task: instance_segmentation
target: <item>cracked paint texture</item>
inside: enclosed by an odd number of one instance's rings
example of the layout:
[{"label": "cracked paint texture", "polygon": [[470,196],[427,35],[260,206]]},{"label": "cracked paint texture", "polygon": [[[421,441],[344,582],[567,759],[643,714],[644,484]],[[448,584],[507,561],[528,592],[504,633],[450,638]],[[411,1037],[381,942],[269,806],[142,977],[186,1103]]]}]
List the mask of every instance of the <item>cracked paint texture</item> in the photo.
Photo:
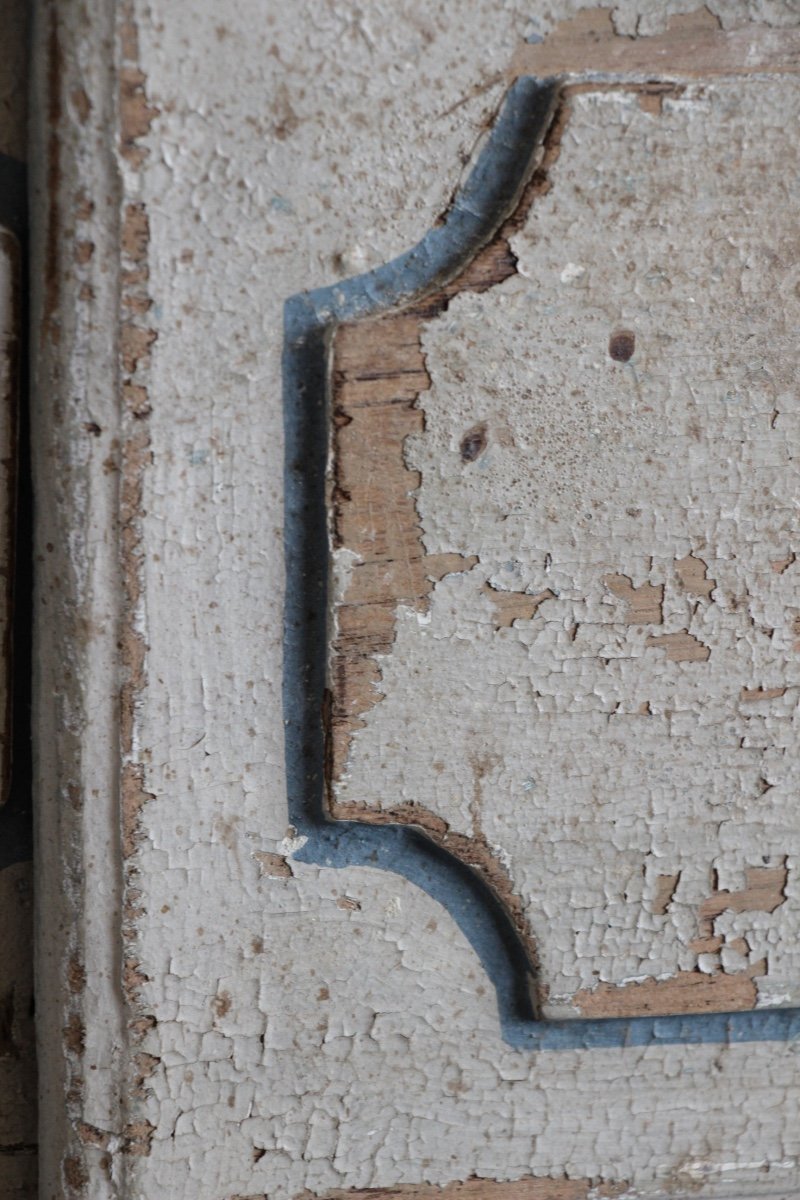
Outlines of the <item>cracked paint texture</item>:
[{"label": "cracked paint texture", "polygon": [[[338,803],[425,805],[459,832],[485,835],[521,895],[540,956],[547,1016],[575,1014],[574,996],[601,983],[639,983],[694,970],[758,975],[735,1004],[723,987],[720,1008],[797,1003],[800,995],[796,866],[800,837],[797,815],[797,653],[796,493],[798,249],[788,194],[800,163],[784,142],[784,119],[800,109],[798,85],[760,81],[690,87],[650,113],[632,93],[610,91],[573,95],[550,185],[513,241],[519,275],[482,294],[458,295],[422,335],[431,388],[419,397],[425,429],[406,438],[406,461],[421,479],[416,497],[426,554],[477,555],[479,564],[436,583],[426,614],[400,608],[393,651],[380,659],[382,699],[367,715],[334,792]],[[786,891],[772,911],[719,912],[714,930],[725,938],[712,954],[696,950],[700,913],[715,872],[724,887],[740,888],[748,867],[773,867],[787,858]],[[530,616],[499,630],[485,584],[510,593],[545,597]],[[627,362],[608,351],[618,328],[635,331],[635,350]],[[482,424],[487,449],[465,464],[463,436]],[[664,913],[652,911],[660,875],[679,876]]]},{"label": "cracked paint texture", "polygon": [[[599,1185],[630,1181],[626,1195],[776,1196],[798,1186],[797,1054],[784,1044],[671,1046],[529,1054],[501,1041],[493,992],[460,930],[432,900],[396,875],[278,864],[296,847],[285,814],[280,697],[282,598],[280,364],[282,303],[289,295],[380,263],[419,237],[443,208],[503,88],[501,77],[520,38],[575,12],[574,6],[472,3],[468,18],[446,6],[241,3],[223,16],[217,4],[133,3],[148,101],[156,109],[143,163],[123,171],[123,200],[147,208],[149,327],[157,332],[147,368],[149,456],[142,466],[141,589],[135,616],[147,657],[129,744],[144,791],[130,866],[137,901],[126,950],[135,951],[136,997],[127,996],[140,1082],[126,1100],[131,1126],[151,1131],[122,1170],[119,1147],[109,1149],[117,1194],[144,1200],[183,1193],[199,1200],[268,1196],[273,1200],[345,1190],[540,1176]],[[632,250],[608,259],[603,297],[591,304],[591,254],[648,218],[636,193],[587,146],[599,128],[617,157],[628,125],[639,149],[672,142],[632,99],[612,95],[576,100],[573,126],[587,138],[564,145],[558,185],[517,240],[521,274],[486,297],[460,299],[424,336],[434,386],[423,402],[431,424],[406,450],[424,478],[419,499],[427,546],[466,538],[456,506],[479,494],[487,505],[469,533],[481,564],[436,586],[427,627],[401,613],[383,681],[387,694],[358,734],[348,787],[380,743],[393,771],[391,697],[411,699],[402,671],[416,660],[432,671],[450,633],[469,632],[442,668],[457,687],[468,655],[493,654],[482,700],[496,735],[482,789],[481,820],[498,845],[518,787],[540,823],[540,855],[558,758],[578,759],[558,748],[521,776],[508,731],[542,707],[555,743],[559,721],[590,756],[600,735],[636,744],[647,720],[654,749],[693,782],[705,876],[681,862],[667,823],[668,779],[634,802],[627,792],[600,861],[624,868],[633,904],[605,895],[593,862],[585,865],[587,933],[599,908],[620,914],[609,961],[615,982],[649,964],[648,941],[668,972],[680,966],[684,928],[714,890],[742,891],[745,868],[787,862],[789,899],[794,848],[774,796],[763,792],[757,853],[711,839],[707,783],[717,767],[704,748],[718,697],[699,681],[706,668],[730,678],[736,631],[743,628],[748,669],[735,688],[787,686],[786,696],[748,702],[753,761],[733,747],[726,779],[755,789],[761,768],[782,769],[763,746],[770,722],[790,735],[791,676],[782,632],[793,572],[734,565],[686,526],[685,497],[651,521],[611,528],[612,454],[626,453],[599,407],[614,402],[628,430],[638,471],[644,442],[663,452],[658,414],[641,412],[633,375],[666,349],[642,317],[643,298],[661,303],[681,338],[699,337],[672,292],[620,296]],[[436,402],[448,389],[446,340],[467,373],[491,365],[496,384],[544,352],[565,378],[577,369],[593,382],[598,435],[568,426],[583,413],[536,386],[538,411],[510,385],[508,461],[550,436],[540,473],[521,496],[509,471],[486,499],[500,451],[481,394],[453,388],[452,427]],[[714,120],[743,128],[735,92],[722,86],[663,109],[697,156],[792,156],[783,99],[765,86],[752,100],[759,137],[715,140]],[[554,859],[551,899],[534,889],[560,936],[545,949],[558,992],[594,984],[597,946],[576,955],[574,931],[558,907],[564,873]],[[663,623],[645,628],[625,621],[626,602],[602,583],[609,574],[663,589]],[[751,450],[770,443],[775,395],[759,379],[734,410]],[[779,910],[714,918],[782,971],[771,933]],[[452,787],[433,796],[455,827],[471,832],[472,773],[453,757],[444,763]],[[552,592],[529,618],[500,622],[489,589]],[[679,663],[645,638],[683,631],[712,648],[708,663]],[[698,601],[681,584],[676,563],[698,553],[717,587]],[[649,385],[682,417],[696,403],[671,366]],[[608,335],[621,326],[637,330],[636,353],[627,365],[607,362]],[[660,26],[662,12],[695,6],[623,5],[617,19]],[[691,385],[722,423],[722,399],[695,358]],[[776,268],[759,252],[751,302],[774,312],[766,282]],[[593,225],[567,194],[585,172],[597,195]],[[458,449],[465,433],[487,420],[487,449],[466,465]],[[562,222],[576,248],[567,260],[536,230]],[[620,549],[609,559],[581,523],[590,510]],[[781,6],[734,5],[731,18],[789,19]],[[537,861],[505,848],[530,897]],[[616,225],[600,221],[614,188],[632,197]],[[668,911],[637,931],[642,898],[659,896]],[[458,342],[474,326],[494,341],[489,357]],[[722,270],[741,273],[737,246],[718,246]],[[585,811],[576,804],[571,841],[583,855]],[[734,543],[735,520],[720,515],[710,533]],[[700,471],[699,443],[687,437],[685,472]],[[563,680],[578,671],[581,701],[571,710]],[[567,609],[588,628],[567,645]],[[624,772],[622,749],[609,743],[608,772]],[[666,171],[671,150],[648,157],[647,170]],[[534,507],[553,503],[556,516],[525,523]],[[729,600],[747,584],[750,598],[737,616]],[[681,876],[665,903],[658,876]],[[783,561],[793,549],[785,537],[768,552]],[[518,504],[521,512],[501,530],[496,517]],[[787,479],[775,439],[775,464],[757,463]],[[655,709],[649,717],[628,710],[634,697]],[[440,500],[445,478],[453,480],[452,506]],[[668,726],[660,709],[680,699]],[[779,187],[768,170],[759,186]]]}]

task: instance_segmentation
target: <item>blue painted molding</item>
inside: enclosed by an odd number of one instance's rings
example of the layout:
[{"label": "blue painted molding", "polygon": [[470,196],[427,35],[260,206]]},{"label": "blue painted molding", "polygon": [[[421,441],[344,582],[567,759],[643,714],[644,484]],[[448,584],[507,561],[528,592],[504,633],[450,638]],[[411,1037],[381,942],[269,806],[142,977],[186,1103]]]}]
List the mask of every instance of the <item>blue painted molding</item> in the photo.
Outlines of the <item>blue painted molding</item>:
[{"label": "blue painted molding", "polygon": [[289,819],[305,842],[295,859],[328,867],[366,866],[399,873],[444,906],[469,941],[496,990],[502,1033],[507,1042],[521,1049],[566,1049],[672,1043],[783,1040],[800,1036],[800,1010],[651,1018],[541,1021],[535,1012],[535,967],[507,911],[482,876],[415,826],[332,820],[326,809],[324,712],[328,645],[328,580],[330,555],[325,483],[329,444],[329,363],[331,342],[336,325],[406,306],[458,275],[513,211],[534,166],[536,154],[553,116],[558,84],[524,77],[513,84],[481,155],[444,216],[412,249],[373,271],[324,288],[295,295],[285,303],[283,369],[285,456],[285,548],[286,582],[283,695]]}]

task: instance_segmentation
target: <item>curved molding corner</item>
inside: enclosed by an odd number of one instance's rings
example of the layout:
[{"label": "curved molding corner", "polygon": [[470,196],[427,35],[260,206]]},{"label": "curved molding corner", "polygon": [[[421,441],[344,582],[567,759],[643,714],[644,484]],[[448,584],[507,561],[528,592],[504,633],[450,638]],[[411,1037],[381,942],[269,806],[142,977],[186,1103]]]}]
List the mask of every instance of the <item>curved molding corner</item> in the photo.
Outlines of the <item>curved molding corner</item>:
[{"label": "curved molding corner", "polygon": [[536,958],[500,894],[459,849],[458,841],[439,838],[420,824],[401,822],[385,811],[375,820],[335,819],[326,802],[326,666],[328,659],[328,582],[330,552],[326,498],[330,420],[330,349],[337,326],[408,307],[460,275],[514,212],[535,167],[537,154],[558,110],[559,80],[522,76],[512,84],[482,152],[443,218],[410,250],[377,269],[330,286],[294,295],[285,303],[283,360],[286,601],[285,605],[283,695],[289,819],[304,841],[296,860],[327,867],[371,867],[399,873],[444,906],[469,941],[496,990],[501,1029],[508,1044],[525,1049],[564,1049],[668,1043],[780,1040],[800,1036],[800,1009],[687,1016],[540,1020],[536,1007]]}]

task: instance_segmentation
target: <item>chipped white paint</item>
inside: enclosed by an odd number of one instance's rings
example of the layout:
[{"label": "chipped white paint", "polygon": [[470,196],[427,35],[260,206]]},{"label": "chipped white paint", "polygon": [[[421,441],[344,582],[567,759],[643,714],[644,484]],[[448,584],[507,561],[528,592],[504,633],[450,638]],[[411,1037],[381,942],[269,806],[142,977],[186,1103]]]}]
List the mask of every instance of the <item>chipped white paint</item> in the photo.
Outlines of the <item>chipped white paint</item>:
[{"label": "chipped white paint", "polygon": [[[680,970],[743,972],[767,958],[758,996],[767,1004],[800,1002],[800,827],[798,745],[797,461],[797,237],[787,190],[800,171],[798,148],[785,142],[784,123],[800,113],[798,84],[754,81],[692,87],[653,114],[630,92],[575,95],[551,183],[514,243],[520,274],[485,293],[459,295],[422,336],[432,388],[420,397],[426,429],[406,441],[406,460],[422,477],[417,501],[426,552],[478,555],[478,566],[436,584],[424,631],[416,612],[400,609],[394,651],[381,660],[383,700],[367,713],[336,797],[370,805],[423,804],[464,834],[480,831],[504,852],[539,950],[550,1015],[575,1015],[569,997],[598,983],[669,978]],[[713,890],[741,891],[746,867],[778,866],[786,860],[785,900],[771,912],[723,913],[714,922],[726,945],[698,958],[701,906]],[[531,618],[498,630],[487,580],[498,590],[551,594]],[[488,446],[475,462],[462,462],[460,441],[478,422],[487,425]],[[620,329],[635,332],[635,352],[627,363],[612,359],[608,343]],[[660,875],[677,879],[665,914],[652,912]],[[632,589],[650,589],[650,609],[636,611]],[[674,661],[666,650],[677,635],[684,639]],[[744,954],[726,944],[744,937]]]},{"label": "chipped white paint", "polygon": [[[96,4],[89,26],[64,20],[59,35],[71,51],[81,46],[97,141],[64,144],[96,191],[94,301],[67,291],[62,344],[46,360],[70,368],[39,381],[42,410],[59,401],[65,421],[57,437],[43,420],[37,467],[43,490],[39,552],[58,530],[47,581],[64,572],[67,611],[94,619],[92,638],[61,664],[53,617],[40,616],[40,645],[51,647],[39,686],[40,793],[64,797],[43,807],[43,868],[53,904],[60,880],[55,841],[61,827],[70,928],[90,951],[87,1045],[101,1074],[86,1102],[76,1080],[67,1104],[51,1057],[46,1112],[55,1134],[45,1164],[45,1194],[210,1200],[242,1196],[287,1200],[301,1193],[481,1177],[632,1180],[630,1195],[740,1197],[794,1194],[800,1186],[797,1047],[767,1043],[530,1053],[510,1049],[500,1038],[494,994],[468,944],[444,911],[401,878],[369,870],[330,871],[296,864],[282,878],[262,871],[253,854],[281,855],[287,848],[280,703],[282,582],[280,370],[281,306],[287,295],[386,259],[421,235],[442,208],[503,86],[488,83],[504,70],[522,33],[545,31],[572,7],[476,1],[465,10],[406,3],[291,5],[245,0],[223,17],[216,3],[134,3],[148,101],[160,111],[146,139],[149,158],[117,163],[121,182],[109,184],[108,44],[120,45],[104,21],[112,6]],[[143,586],[122,626],[142,632],[147,652],[127,759],[141,769],[143,790],[124,927],[107,893],[119,868],[115,837],[118,759],[105,722],[116,681],[119,582],[108,461],[114,436],[130,445],[138,425],[114,412],[106,335],[117,327],[110,195],[116,211],[144,203],[149,217],[147,321],[159,336],[135,380],[148,391],[150,454],[139,463],[144,484],[135,561]],[[468,576],[442,582],[428,627],[399,614],[398,647],[435,656],[449,594],[474,641],[491,628],[486,597],[470,597]],[[52,1056],[61,1034],[64,1005],[55,1004],[69,948],[54,937],[39,966],[53,986],[42,1023]],[[695,131],[703,153],[715,153],[702,123],[727,94],[723,88],[661,118]],[[596,228],[551,266],[559,275],[571,260],[587,265],[615,230]],[[587,562],[583,600],[613,641],[618,598],[590,593]],[[726,19],[794,20],[784,5],[726,5]],[[669,5],[621,5],[617,20],[658,26]],[[779,94],[759,109],[782,128],[780,160],[792,150]],[[521,236],[522,269],[534,276],[548,247]],[[135,989],[115,987],[101,972],[125,955]],[[666,553],[650,545],[627,553],[635,585],[645,579],[643,555]],[[620,128],[640,117],[615,96],[603,102]],[[87,887],[69,875],[84,846],[94,850]],[[719,887],[740,887],[740,860],[722,862]],[[489,572],[497,582],[528,581],[505,567],[496,550]],[[510,313],[530,286],[524,276],[503,289]],[[517,780],[528,804],[538,795],[533,764]],[[676,620],[687,612],[670,575],[667,614]],[[100,420],[103,445],[79,440],[85,419]],[[70,720],[65,734],[50,699],[61,685]],[[86,1156],[64,1184],[58,1153]],[[693,549],[689,532],[677,531],[669,562]],[[554,555],[546,586],[564,586],[565,563]],[[523,630],[502,639],[510,654],[526,655]],[[65,811],[71,783],[83,794],[82,816]],[[601,102],[591,97],[577,107],[590,129]],[[519,702],[510,681],[502,700],[511,715]],[[435,537],[431,505],[425,512],[425,537]],[[71,467],[63,488],[51,462]],[[487,359],[505,369],[501,342]],[[78,372],[91,349],[95,375]],[[443,327],[429,327],[431,355]],[[515,859],[501,831],[489,835]]]}]

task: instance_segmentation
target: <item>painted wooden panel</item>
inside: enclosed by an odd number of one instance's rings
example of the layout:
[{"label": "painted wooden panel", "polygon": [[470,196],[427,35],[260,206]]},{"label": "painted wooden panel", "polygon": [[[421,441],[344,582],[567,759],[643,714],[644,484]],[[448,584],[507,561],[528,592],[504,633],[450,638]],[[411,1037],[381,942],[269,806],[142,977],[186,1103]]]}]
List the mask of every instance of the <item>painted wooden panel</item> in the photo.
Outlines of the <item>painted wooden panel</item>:
[{"label": "painted wooden panel", "polygon": [[337,816],[415,821],[487,874],[515,915],[538,969],[540,1011],[556,1016],[722,1011],[798,1003],[797,758],[796,464],[794,451],[798,250],[787,192],[800,166],[783,148],[783,122],[799,101],[796,82],[756,80],[694,85],[659,94],[630,85],[567,94],[551,126],[547,152],[512,228],[497,235],[514,257],[501,282],[473,274],[420,314],[401,314],[342,328],[334,350],[334,539],[339,583],[333,667],[332,808]]},{"label": "painted wooden panel", "polygon": [[[688,26],[667,23],[692,4],[626,2],[567,28],[579,5],[323,5],[88,2],[88,17],[42,0],[38,11],[35,146],[35,470],[39,490],[36,688],[40,879],[39,957],[45,1196],[217,1200],[456,1196],[486,1200],[792,1196],[800,1188],[796,1009],[793,1005],[794,825],[789,821],[792,717],[792,247],[796,15],[783,5],[714,3]],[[678,978],[660,1018],[640,995]],[[710,809],[732,813],[744,788],[753,802],[719,834]]]}]

